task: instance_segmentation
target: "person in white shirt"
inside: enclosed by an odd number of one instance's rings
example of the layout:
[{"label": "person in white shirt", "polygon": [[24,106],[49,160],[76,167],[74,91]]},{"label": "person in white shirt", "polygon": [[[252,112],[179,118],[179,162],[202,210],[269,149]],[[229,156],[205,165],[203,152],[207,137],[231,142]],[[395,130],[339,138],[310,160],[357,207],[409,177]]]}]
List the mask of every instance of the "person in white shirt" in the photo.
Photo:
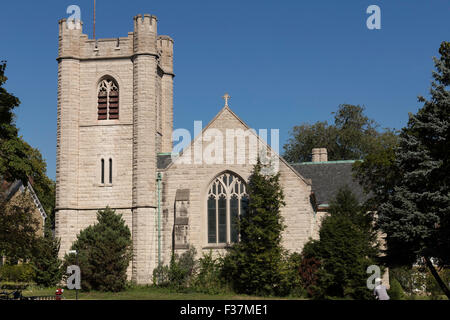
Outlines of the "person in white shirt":
[{"label": "person in white shirt", "polygon": [[388,294],[387,293],[386,287],[382,284],[382,280],[380,278],[376,278],[375,281],[376,286],[374,290],[374,294],[377,300],[389,300],[390,298]]}]

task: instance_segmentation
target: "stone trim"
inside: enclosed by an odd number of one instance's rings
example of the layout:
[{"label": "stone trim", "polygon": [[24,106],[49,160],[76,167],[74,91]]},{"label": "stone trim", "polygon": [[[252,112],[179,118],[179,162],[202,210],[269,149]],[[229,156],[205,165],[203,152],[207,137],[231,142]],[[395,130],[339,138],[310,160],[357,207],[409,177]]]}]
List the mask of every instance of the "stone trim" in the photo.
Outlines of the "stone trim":
[{"label": "stone trim", "polygon": [[174,247],[175,250],[180,249],[189,249],[189,244],[175,244]]},{"label": "stone trim", "polygon": [[145,55],[157,57],[161,57],[156,53],[136,53],[136,54],[124,56],[105,56],[93,57],[85,58],[73,56],[65,56],[57,57],[56,60],[59,61],[65,59],[72,59],[81,61],[85,61],[106,60],[124,59],[128,59],[132,60],[137,56],[141,55]]},{"label": "stone trim", "polygon": [[[103,210],[107,208],[105,207],[101,207],[103,208],[55,208],[55,211],[69,210],[74,211],[79,211],[90,210],[94,211]],[[158,207],[154,206],[134,206],[130,207],[110,207],[110,209],[115,210],[133,210],[141,208],[151,208],[155,209]]]},{"label": "stone trim", "polygon": [[211,250],[218,249],[226,249],[231,248],[231,245],[229,244],[210,244],[212,245],[207,245],[202,247],[203,250],[209,250],[213,249]]},{"label": "stone trim", "polygon": [[133,124],[131,123],[107,123],[107,121],[117,121],[115,120],[104,120],[102,121],[106,123],[104,123],[79,125],[80,128],[91,127],[111,126],[133,126]]}]

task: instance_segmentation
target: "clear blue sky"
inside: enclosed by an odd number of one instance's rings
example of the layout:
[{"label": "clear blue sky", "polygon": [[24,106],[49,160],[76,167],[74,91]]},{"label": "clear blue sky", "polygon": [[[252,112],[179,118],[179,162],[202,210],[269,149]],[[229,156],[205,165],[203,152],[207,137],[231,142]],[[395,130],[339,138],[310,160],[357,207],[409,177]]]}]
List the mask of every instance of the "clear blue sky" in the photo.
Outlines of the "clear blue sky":
[{"label": "clear blue sky", "polygon": [[[450,39],[450,0],[412,1],[401,0],[377,1],[338,1],[334,0],[298,1],[235,1],[192,0],[168,1],[113,1],[97,0],[97,38],[125,36],[133,29],[132,17],[140,13],[155,14],[159,20],[159,33],[171,35],[175,41],[174,127],[193,130],[193,120],[202,120],[205,126],[223,106],[222,95],[227,91],[231,94],[230,107],[252,128],[280,128],[280,146],[285,143],[293,126],[306,122],[332,119],[331,113],[342,103],[366,105],[366,114],[380,123],[382,127],[401,128],[407,123],[408,112],[415,112],[419,107],[417,95],[428,95],[433,67],[432,57],[438,55],[439,42]],[[65,9],[72,4],[80,5],[85,34],[92,38],[92,12],[93,0],[23,1],[2,1],[0,8],[0,59],[7,60],[7,89],[19,97],[22,103],[17,110],[17,125],[26,141],[40,149],[47,162],[49,177],[55,178],[56,146],[57,68],[58,20],[68,16]],[[381,7],[381,30],[368,30],[366,26],[366,7],[375,3]]]}]

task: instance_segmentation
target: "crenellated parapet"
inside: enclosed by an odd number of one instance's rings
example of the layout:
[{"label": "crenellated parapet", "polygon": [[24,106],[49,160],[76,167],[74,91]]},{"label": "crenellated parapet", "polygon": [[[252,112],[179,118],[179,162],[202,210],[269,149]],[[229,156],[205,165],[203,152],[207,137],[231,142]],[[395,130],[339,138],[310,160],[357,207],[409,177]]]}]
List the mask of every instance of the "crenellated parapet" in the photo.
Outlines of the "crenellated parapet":
[{"label": "crenellated parapet", "polygon": [[129,37],[124,37],[104,39],[96,39],[98,40],[90,39],[83,39],[82,43],[81,52],[81,58],[86,59],[121,58],[121,57],[125,58],[129,57],[133,55],[133,33],[129,33]]},{"label": "crenellated parapet", "polygon": [[160,35],[157,39],[157,46],[158,52],[160,56],[160,65],[164,72],[164,73],[173,74],[173,50],[174,42],[172,38],[166,35]]},{"label": "crenellated parapet", "polygon": [[133,34],[134,40],[134,54],[137,55],[147,54],[152,55],[157,55],[156,41],[157,35],[157,20],[156,16],[145,14],[143,15],[138,15],[134,17],[134,30]]},{"label": "crenellated parapet", "polygon": [[83,23],[79,21],[64,19],[59,20],[59,45],[58,60],[68,58],[83,60],[98,59],[133,58],[137,55],[152,55],[158,58],[162,58],[161,62],[167,68],[173,71],[171,60],[173,53],[173,40],[166,36],[161,37],[161,41],[163,50],[158,50],[157,38],[158,40],[157,30],[157,16],[147,14],[141,15],[134,16],[134,30],[125,37],[101,39],[89,39],[88,35],[84,34],[82,30]]},{"label": "crenellated parapet", "polygon": [[81,37],[83,36],[82,32],[82,28],[83,22],[76,20],[60,19],[59,22],[59,48],[58,57],[73,57],[80,58]]}]

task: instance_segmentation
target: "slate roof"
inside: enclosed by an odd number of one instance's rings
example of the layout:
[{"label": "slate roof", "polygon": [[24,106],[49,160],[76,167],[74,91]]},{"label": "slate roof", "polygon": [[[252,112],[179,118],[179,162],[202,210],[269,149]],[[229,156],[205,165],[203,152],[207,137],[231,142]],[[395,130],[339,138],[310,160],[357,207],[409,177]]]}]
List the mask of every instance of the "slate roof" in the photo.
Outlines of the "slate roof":
[{"label": "slate roof", "polygon": [[367,198],[367,196],[364,192],[362,186],[357,181],[353,179],[352,170],[352,166],[355,161],[347,161],[312,162],[300,163],[295,163],[290,165],[306,179],[312,179],[312,190],[314,193],[316,200],[318,206],[322,205],[323,206],[329,204],[330,202],[335,196],[339,189],[347,185],[356,197],[360,203],[364,202]]}]

